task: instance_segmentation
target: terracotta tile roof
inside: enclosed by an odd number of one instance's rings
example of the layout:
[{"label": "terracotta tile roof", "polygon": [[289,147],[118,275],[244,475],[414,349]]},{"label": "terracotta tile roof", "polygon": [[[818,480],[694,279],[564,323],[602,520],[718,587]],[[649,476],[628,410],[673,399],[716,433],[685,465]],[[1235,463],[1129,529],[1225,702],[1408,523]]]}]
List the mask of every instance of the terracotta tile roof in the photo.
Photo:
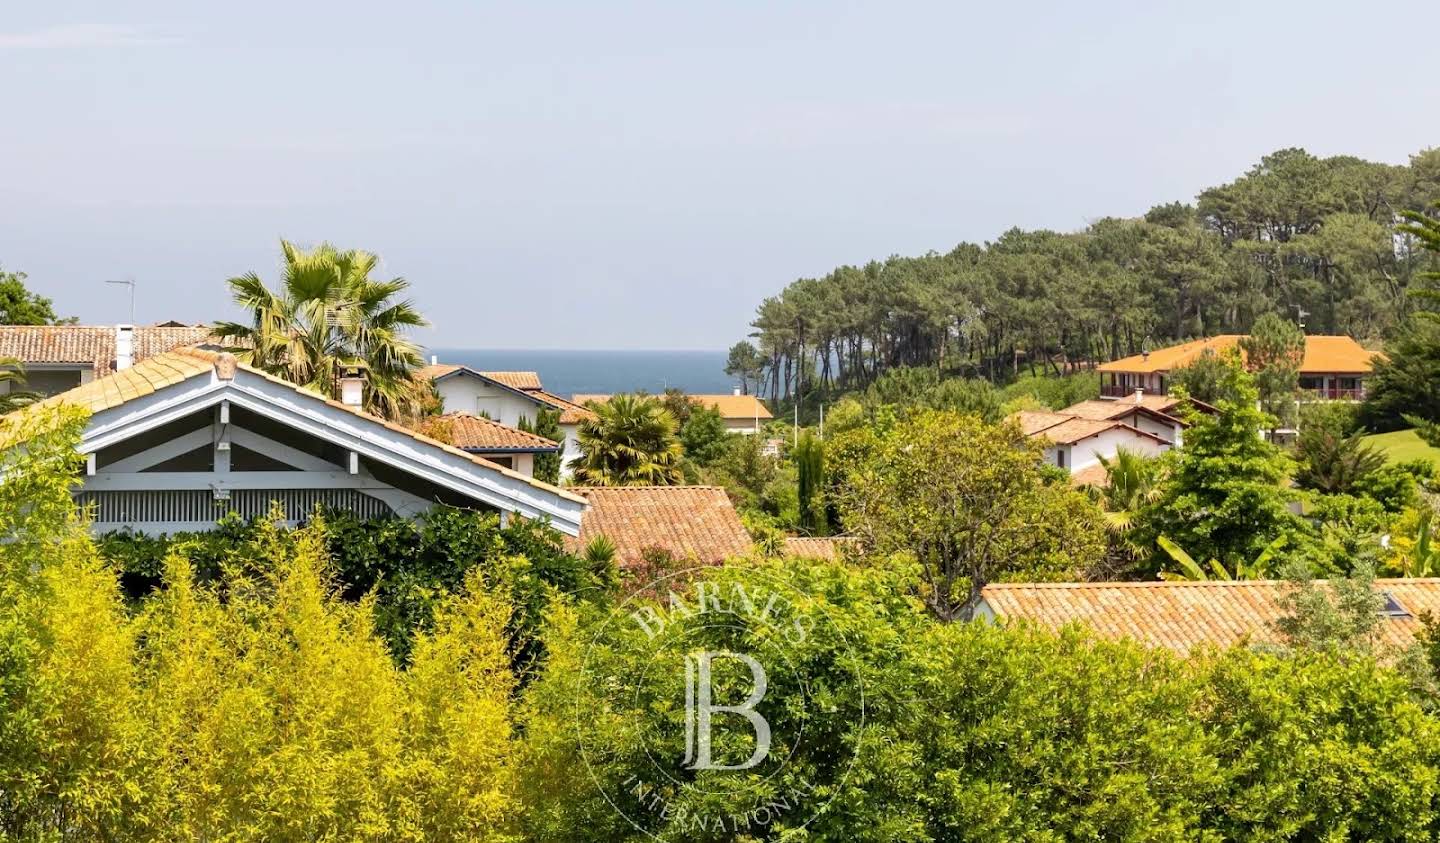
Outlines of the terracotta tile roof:
[{"label": "terracotta tile roof", "polygon": [[559,424],[577,424],[585,420],[595,418],[595,413],[591,410],[580,405],[540,389],[527,390],[527,394],[561,411],[559,419]]},{"label": "terracotta tile roof", "polygon": [[523,431],[480,416],[456,412],[439,417],[442,423],[448,424],[451,444],[464,450],[482,452],[490,451],[527,450],[560,451],[561,444],[529,432]]},{"label": "terracotta tile roof", "polygon": [[[1164,423],[1183,426],[1184,422],[1177,417],[1147,405],[1143,402],[1137,403],[1130,399],[1107,400],[1103,399],[1092,399],[1079,402],[1063,409],[1062,413],[1076,417],[1095,420],[1111,420],[1121,418],[1137,412]],[[1167,399],[1171,408],[1178,402],[1173,399]],[[1161,395],[1154,398],[1166,398]]]},{"label": "terracotta tile roof", "polygon": [[1051,427],[1053,427],[1071,419],[1071,416],[1061,413],[1045,411],[1020,411],[1012,417],[1019,425],[1022,432],[1027,436],[1032,436]]},{"label": "terracotta tile roof", "polygon": [[1103,464],[1098,462],[1072,473],[1070,477],[1071,485],[1078,488],[1088,486],[1093,486],[1101,488],[1107,487],[1109,482],[1109,474]]},{"label": "terracotta tile roof", "polygon": [[531,371],[480,371],[480,375],[510,387],[523,390],[537,390],[542,388],[541,380],[537,372]]},{"label": "terracotta tile roof", "polygon": [[829,537],[823,538],[786,536],[784,540],[786,556],[797,558],[836,561],[842,560],[847,552],[852,552],[860,546],[859,539],[855,537]]},{"label": "terracotta tile roof", "polygon": [[[752,420],[758,417],[762,420],[771,419],[773,415],[758,397],[751,395],[715,394],[689,394],[688,398],[718,411],[720,415],[728,420]],[[574,394],[571,400],[577,404],[583,405],[590,402],[603,403],[611,398],[611,394]]]},{"label": "terracotta tile roof", "polygon": [[432,380],[461,370],[496,382],[513,389],[526,390],[537,390],[541,388],[541,379],[536,371],[482,371],[458,364],[437,364],[424,366],[416,372],[417,379]]},{"label": "terracotta tile roof", "polygon": [[145,359],[129,368],[53,396],[14,412],[5,418],[18,420],[45,407],[60,403],[79,404],[87,407],[93,413],[109,409],[197,376],[207,376],[213,371],[227,367],[246,371],[338,409],[345,411],[422,442],[573,501],[584,502],[581,497],[442,442],[398,424],[391,422],[264,372],[236,362],[232,355],[203,348],[184,347]]},{"label": "terracotta tile roof", "polygon": [[[1150,646],[1165,647],[1182,653],[1204,643],[1223,647],[1242,642],[1272,642],[1277,640],[1272,624],[1285,613],[1279,601],[1290,584],[1276,581],[1150,582],[993,584],[983,590],[984,603],[1002,619],[1023,620],[1054,630],[1073,623],[1086,624],[1102,637],[1111,639],[1130,638]],[[1422,612],[1440,613],[1440,579],[1377,579],[1375,588],[1392,596],[1410,616],[1384,618],[1380,635],[1382,643],[1403,648],[1422,626],[1418,618]]]},{"label": "terracotta tile roof", "polygon": [[1124,423],[1111,420],[1100,420],[1073,416],[1066,413],[1035,411],[1022,411],[1014,415],[1025,435],[1032,437],[1042,437],[1055,444],[1070,445],[1115,429],[1121,429],[1138,437],[1164,442],[1162,438]]},{"label": "terracotta tile roof", "polygon": [[[1373,361],[1377,353],[1366,350],[1350,336],[1306,336],[1306,346],[1300,370],[1302,374],[1344,373],[1353,374],[1366,374],[1372,371]],[[1241,335],[1220,335],[1155,350],[1146,355],[1137,355],[1106,363],[1098,367],[1099,372],[1144,373],[1166,372],[1189,363],[1208,350],[1218,353],[1238,345]]]},{"label": "terracotta tile roof", "polygon": [[[116,326],[62,326],[0,326],[0,357],[13,357],[25,364],[89,364],[98,377],[112,372],[116,354]],[[138,361],[180,347],[197,344],[211,339],[209,327],[203,326],[185,327],[141,326],[134,329],[134,359]]]},{"label": "terracotta tile roof", "polygon": [[596,536],[605,534],[617,547],[617,565],[624,567],[638,565],[645,550],[655,548],[667,551],[682,563],[717,564],[748,551],[753,543],[723,489],[709,486],[577,487],[570,489],[589,501],[578,537],[564,539],[572,551],[581,549]]}]

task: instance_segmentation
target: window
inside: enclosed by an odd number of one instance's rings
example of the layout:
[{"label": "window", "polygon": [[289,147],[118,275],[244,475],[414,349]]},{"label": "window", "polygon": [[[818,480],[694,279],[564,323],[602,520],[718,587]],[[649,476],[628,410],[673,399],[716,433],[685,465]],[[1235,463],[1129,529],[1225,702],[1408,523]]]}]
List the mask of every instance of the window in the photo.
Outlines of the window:
[{"label": "window", "polygon": [[1380,610],[1380,614],[1393,618],[1407,618],[1411,617],[1411,613],[1403,606],[1391,592],[1383,590],[1380,594],[1384,601],[1384,605]]},{"label": "window", "polygon": [[1056,464],[1058,468],[1066,468],[1066,454],[1064,449],[1057,448],[1056,453]]}]

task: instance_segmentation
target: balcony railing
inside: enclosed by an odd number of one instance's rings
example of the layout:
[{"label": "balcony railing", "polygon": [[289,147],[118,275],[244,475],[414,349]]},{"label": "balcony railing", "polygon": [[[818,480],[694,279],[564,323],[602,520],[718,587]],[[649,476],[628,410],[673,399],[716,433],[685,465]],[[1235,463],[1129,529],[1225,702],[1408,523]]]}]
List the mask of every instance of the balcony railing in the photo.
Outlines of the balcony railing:
[{"label": "balcony railing", "polygon": [[1134,388],[1111,384],[1101,384],[1101,395],[1105,397],[1112,397],[1117,398],[1132,395],[1135,390]]},{"label": "balcony railing", "polygon": [[1302,395],[1310,400],[1362,401],[1365,397],[1365,392],[1363,388],[1347,388],[1329,387],[1331,388],[1307,389],[1302,390]]}]

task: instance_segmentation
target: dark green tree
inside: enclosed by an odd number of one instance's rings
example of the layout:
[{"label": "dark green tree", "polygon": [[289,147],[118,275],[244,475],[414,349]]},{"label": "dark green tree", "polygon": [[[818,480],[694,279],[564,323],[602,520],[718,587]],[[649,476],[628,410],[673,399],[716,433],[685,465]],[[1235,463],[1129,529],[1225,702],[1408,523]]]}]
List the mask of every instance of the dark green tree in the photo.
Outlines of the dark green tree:
[{"label": "dark green tree", "polygon": [[687,459],[701,467],[710,466],[722,457],[726,451],[730,436],[724,418],[716,408],[700,404],[691,404],[689,416],[680,427],[679,436]]},{"label": "dark green tree", "polygon": [[[1217,559],[1231,571],[1259,557],[1269,544],[1285,533],[1305,531],[1305,524],[1287,506],[1293,495],[1283,487],[1291,462],[1277,447],[1262,439],[1258,433],[1274,424],[1273,418],[1256,407],[1258,396],[1252,378],[1232,356],[1222,391],[1238,397],[1219,399],[1216,416],[1187,411],[1191,425],[1185,432],[1184,447],[1174,452],[1169,477],[1160,494],[1141,513],[1134,528],[1137,545],[1155,548],[1158,537],[1165,536],[1197,559]],[[1158,569],[1165,557],[1157,550],[1152,562]]]},{"label": "dark green tree", "polygon": [[796,466],[799,509],[799,526],[807,535],[822,536],[827,533],[826,503],[824,493],[825,485],[824,442],[807,430],[801,437],[792,453],[792,459]]},{"label": "dark green tree", "polygon": [[[536,420],[532,423],[528,417],[520,417],[518,428],[527,431],[563,445],[564,435],[559,426],[560,411],[554,409],[542,407],[537,410]],[[535,454],[533,471],[535,479],[555,485],[559,482],[562,457],[561,453]]]},{"label": "dark green tree", "polygon": [[1276,427],[1294,428],[1297,423],[1299,384],[1299,372],[1305,350],[1305,334],[1292,322],[1274,313],[1266,313],[1255,322],[1249,334],[1241,339],[1239,344],[1245,355],[1246,366],[1253,374],[1262,410],[1275,418]]},{"label": "dark green tree", "polygon": [[27,277],[24,272],[6,271],[0,267],[0,324],[11,325],[37,325],[72,324],[76,322],[76,318],[57,319],[51,300],[28,290],[24,283]]},{"label": "dark green tree", "polygon": [[725,368],[725,373],[740,380],[742,390],[746,395],[758,390],[765,367],[765,358],[755,346],[748,341],[741,341],[732,346],[729,351]]}]

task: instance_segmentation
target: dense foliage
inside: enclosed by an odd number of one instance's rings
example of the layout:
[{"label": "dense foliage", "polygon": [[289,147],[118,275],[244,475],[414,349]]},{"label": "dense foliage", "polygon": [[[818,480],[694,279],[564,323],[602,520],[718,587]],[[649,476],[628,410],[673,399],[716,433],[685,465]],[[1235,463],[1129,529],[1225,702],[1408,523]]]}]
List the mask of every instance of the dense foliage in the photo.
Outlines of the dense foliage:
[{"label": "dense foliage", "polygon": [[886,259],[794,281],[780,294],[762,301],[753,324],[766,369],[761,385],[771,397],[862,387],[896,366],[924,366],[1001,381],[1023,371],[1052,373],[1132,354],[1185,337],[1246,332],[1265,313],[1305,311],[1309,332],[1373,338],[1389,335],[1411,309],[1408,293],[1435,262],[1423,253],[1417,235],[1396,229],[1397,210],[1423,211],[1440,195],[1440,149],[1415,154],[1407,166],[1389,166],[1346,156],[1319,158],[1296,148],[1267,155],[1243,177],[1200,193],[1196,205],[1160,204],[1140,219],[1101,219],[1076,234],[1012,229],[986,245],[963,243],[946,253]]},{"label": "dense foliage", "polygon": [[[757,633],[716,628],[701,615],[671,613],[682,634],[651,640],[553,586],[537,628],[544,654],[522,683],[510,659],[517,620],[527,601],[484,555],[498,538],[472,539],[475,524],[459,518],[376,536],[324,519],[294,532],[257,524],[217,563],[200,542],[176,541],[165,550],[158,587],[127,607],[116,571],[77,518],[69,495],[80,463],[73,446],[84,419],[78,411],[58,410],[0,430],[0,832],[9,839],[90,840],[252,839],[633,841],[646,839],[601,796],[666,763],[673,810],[648,814],[644,831],[664,840],[733,840],[735,835],[687,823],[687,811],[737,811],[791,789],[811,794],[803,832],[792,818],[749,829],[752,840],[872,841],[1432,839],[1440,830],[1440,729],[1425,650],[1416,654],[1419,673],[1400,673],[1351,642],[1374,597],[1358,586],[1325,606],[1314,591],[1296,591],[1288,648],[1199,653],[1187,659],[1070,631],[1057,635],[1020,627],[937,623],[913,593],[918,561],[903,556],[866,565],[745,560],[711,570],[698,581],[718,594],[784,584],[801,635],[787,652],[809,681],[775,683],[758,707],[778,736],[804,735],[775,749],[784,765],[730,793],[681,788],[701,775],[681,764],[675,682],[651,665],[681,662],[696,644],[758,648]],[[416,624],[407,662],[396,664],[373,622],[375,597],[349,600],[339,570],[412,565],[426,553],[483,560],[437,590],[429,623]],[[998,444],[1006,434],[969,417],[939,415],[893,423],[929,449],[961,431]],[[624,695],[598,677],[626,677],[640,692]],[[430,550],[406,551],[419,536]]]}]

